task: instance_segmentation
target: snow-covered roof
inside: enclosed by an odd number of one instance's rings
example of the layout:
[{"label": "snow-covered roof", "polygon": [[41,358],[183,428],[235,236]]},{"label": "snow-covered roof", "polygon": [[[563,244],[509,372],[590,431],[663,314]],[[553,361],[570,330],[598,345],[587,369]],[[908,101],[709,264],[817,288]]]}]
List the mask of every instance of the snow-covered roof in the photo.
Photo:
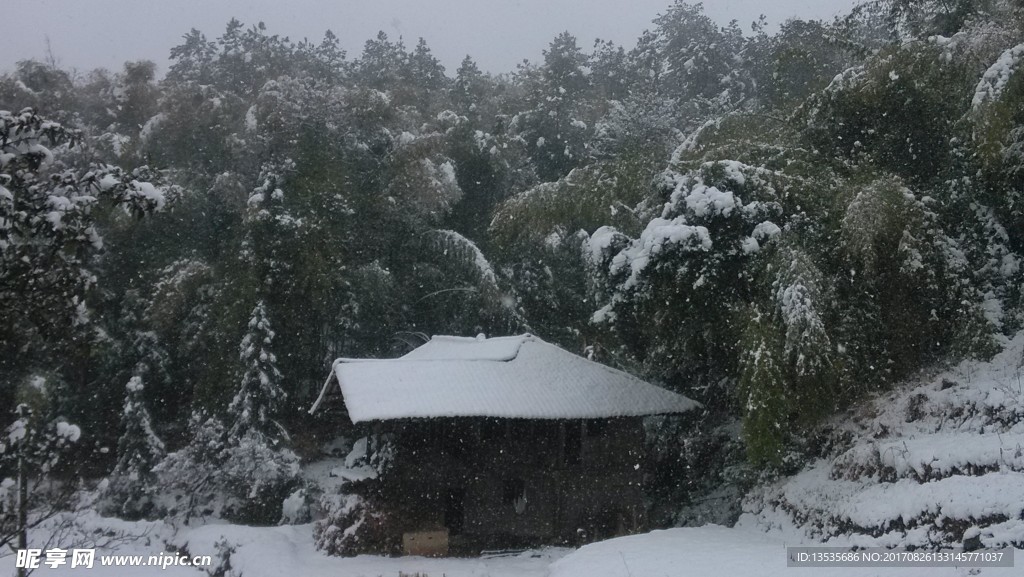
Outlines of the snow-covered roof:
[{"label": "snow-covered roof", "polygon": [[316,411],[334,379],[338,382],[350,418],[353,422],[434,417],[484,417],[554,419],[602,418],[680,413],[699,407],[695,401],[645,382],[627,373],[581,357],[531,335],[494,338],[436,336],[420,347],[398,359],[340,359],[334,362],[332,374],[310,412]]}]

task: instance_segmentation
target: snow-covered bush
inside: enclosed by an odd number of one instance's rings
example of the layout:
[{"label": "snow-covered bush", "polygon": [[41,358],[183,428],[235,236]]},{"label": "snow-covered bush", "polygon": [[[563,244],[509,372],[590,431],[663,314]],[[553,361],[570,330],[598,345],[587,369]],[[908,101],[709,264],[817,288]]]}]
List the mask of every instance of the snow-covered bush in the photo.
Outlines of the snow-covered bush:
[{"label": "snow-covered bush", "polygon": [[329,555],[348,556],[386,551],[392,543],[388,543],[391,532],[387,531],[386,515],[373,499],[355,494],[326,496],[320,501],[328,516],[314,524],[314,545],[320,550]]},{"label": "snow-covered bush", "polygon": [[218,474],[225,498],[223,514],[226,518],[245,522],[266,523],[276,523],[281,517],[282,503],[298,483],[299,458],[289,449],[268,443],[266,438],[256,432],[249,432],[239,439],[230,439],[223,454],[224,460]]},{"label": "snow-covered bush", "polygon": [[231,557],[237,550],[237,546],[230,543],[226,538],[223,537],[215,543],[216,555],[217,562],[212,569],[206,571],[212,577],[241,577],[241,573],[234,570],[231,564]]},{"label": "snow-covered bush", "polygon": [[336,490],[319,495],[317,505],[323,517],[314,525],[314,542],[317,548],[329,555],[350,556],[366,553],[389,553],[398,547],[397,536],[401,534],[396,525],[397,519],[393,502],[383,497],[389,473],[393,465],[394,445],[391,437],[387,435],[372,435],[355,441],[344,463],[346,469],[360,473],[359,480],[343,482]]},{"label": "snow-covered bush", "polygon": [[170,454],[153,470],[158,476],[159,491],[168,501],[162,504],[166,507],[169,515],[186,522],[194,516],[220,515],[223,503],[218,492],[220,486],[218,474],[224,458],[225,444],[225,427],[218,419],[193,412],[189,426],[191,441],[179,450]]},{"label": "snow-covered bush", "polygon": [[302,487],[292,492],[283,502],[282,505],[281,524],[301,524],[310,522],[312,519],[312,509],[311,511],[312,498],[309,487]]},{"label": "snow-covered bush", "polygon": [[180,450],[170,454],[156,469],[163,492],[173,501],[168,504],[169,514],[185,521],[196,516],[213,516],[241,522],[268,524],[277,522],[281,516],[281,504],[298,482],[298,457],[289,449],[270,446],[261,435],[250,432],[237,439],[228,438],[224,425],[217,419],[194,414],[192,424],[192,441]]}]

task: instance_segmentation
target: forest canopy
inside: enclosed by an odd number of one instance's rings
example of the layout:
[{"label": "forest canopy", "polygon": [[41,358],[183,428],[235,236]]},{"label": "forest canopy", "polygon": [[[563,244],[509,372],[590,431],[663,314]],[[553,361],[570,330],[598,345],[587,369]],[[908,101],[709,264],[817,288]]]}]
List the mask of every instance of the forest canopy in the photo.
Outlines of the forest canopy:
[{"label": "forest canopy", "polygon": [[[788,20],[776,32],[717,25],[696,5],[675,2],[629,47],[599,40],[588,46],[567,31],[552,40],[541,60],[498,75],[482,72],[469,55],[455,71],[445,69],[422,38],[412,45],[380,33],[357,55],[347,55],[330,31],[317,43],[280,37],[265,25],[231,21],[216,39],[192,29],[170,52],[172,64],[161,79],[153,62],[127,62],[120,71],[72,72],[40,61],[24,61],[0,79],[0,407],[30,402],[37,414],[78,424],[96,474],[118,467],[119,422],[126,402],[150,406],[153,430],[173,449],[212,430],[214,417],[263,446],[302,432],[312,397],[336,357],[382,357],[405,353],[421,335],[529,332],[687,395],[706,406],[699,424],[669,437],[707,435],[723,423],[742,422],[743,454],[755,466],[781,467],[808,447],[808,434],[828,416],[895,380],[935,363],[993,353],[996,337],[1022,327],[1020,254],[1024,246],[1024,23],[1019,3],[1008,0],[877,0],[831,22]],[[288,451],[276,475],[289,476],[295,456]],[[155,437],[145,455],[164,455]]]}]

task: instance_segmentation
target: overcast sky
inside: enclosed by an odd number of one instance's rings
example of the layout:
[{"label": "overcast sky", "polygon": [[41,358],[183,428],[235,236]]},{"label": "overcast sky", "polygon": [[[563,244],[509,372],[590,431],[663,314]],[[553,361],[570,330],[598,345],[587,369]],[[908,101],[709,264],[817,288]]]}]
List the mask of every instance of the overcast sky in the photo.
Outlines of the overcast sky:
[{"label": "overcast sky", "polygon": [[[657,14],[669,7],[671,0],[167,0],[31,0],[20,13],[32,16],[6,24],[0,38],[0,70],[10,71],[18,60],[46,57],[48,44],[59,65],[83,72],[100,66],[117,71],[126,60],[150,59],[157,63],[161,74],[167,69],[169,51],[191,27],[199,29],[213,40],[232,16],[248,25],[263,20],[271,33],[319,41],[326,29],[333,30],[352,59],[360,53],[364,42],[382,29],[393,38],[402,36],[410,48],[422,36],[451,73],[466,54],[471,54],[481,67],[492,72],[510,72],[522,59],[538,60],[547,44],[561,31],[570,30],[587,50],[597,37],[630,47]],[[723,24],[735,18],[745,28],[763,12],[774,26],[795,15],[807,19],[828,19],[851,8],[855,0],[711,0],[704,3],[708,15]]]}]

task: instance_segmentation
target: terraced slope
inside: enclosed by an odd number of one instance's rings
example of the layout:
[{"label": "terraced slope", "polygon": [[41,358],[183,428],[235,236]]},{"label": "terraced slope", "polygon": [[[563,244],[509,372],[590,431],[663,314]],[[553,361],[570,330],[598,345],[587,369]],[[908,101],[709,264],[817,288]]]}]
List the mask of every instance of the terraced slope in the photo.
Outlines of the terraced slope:
[{"label": "terraced slope", "polygon": [[817,460],[796,475],[756,489],[747,496],[740,524],[838,544],[877,546],[945,547],[963,544],[1024,548],[1024,332],[1007,341],[1004,350],[989,362],[965,361],[956,367],[906,385],[853,410],[835,423],[836,437],[846,439],[829,458]]}]

